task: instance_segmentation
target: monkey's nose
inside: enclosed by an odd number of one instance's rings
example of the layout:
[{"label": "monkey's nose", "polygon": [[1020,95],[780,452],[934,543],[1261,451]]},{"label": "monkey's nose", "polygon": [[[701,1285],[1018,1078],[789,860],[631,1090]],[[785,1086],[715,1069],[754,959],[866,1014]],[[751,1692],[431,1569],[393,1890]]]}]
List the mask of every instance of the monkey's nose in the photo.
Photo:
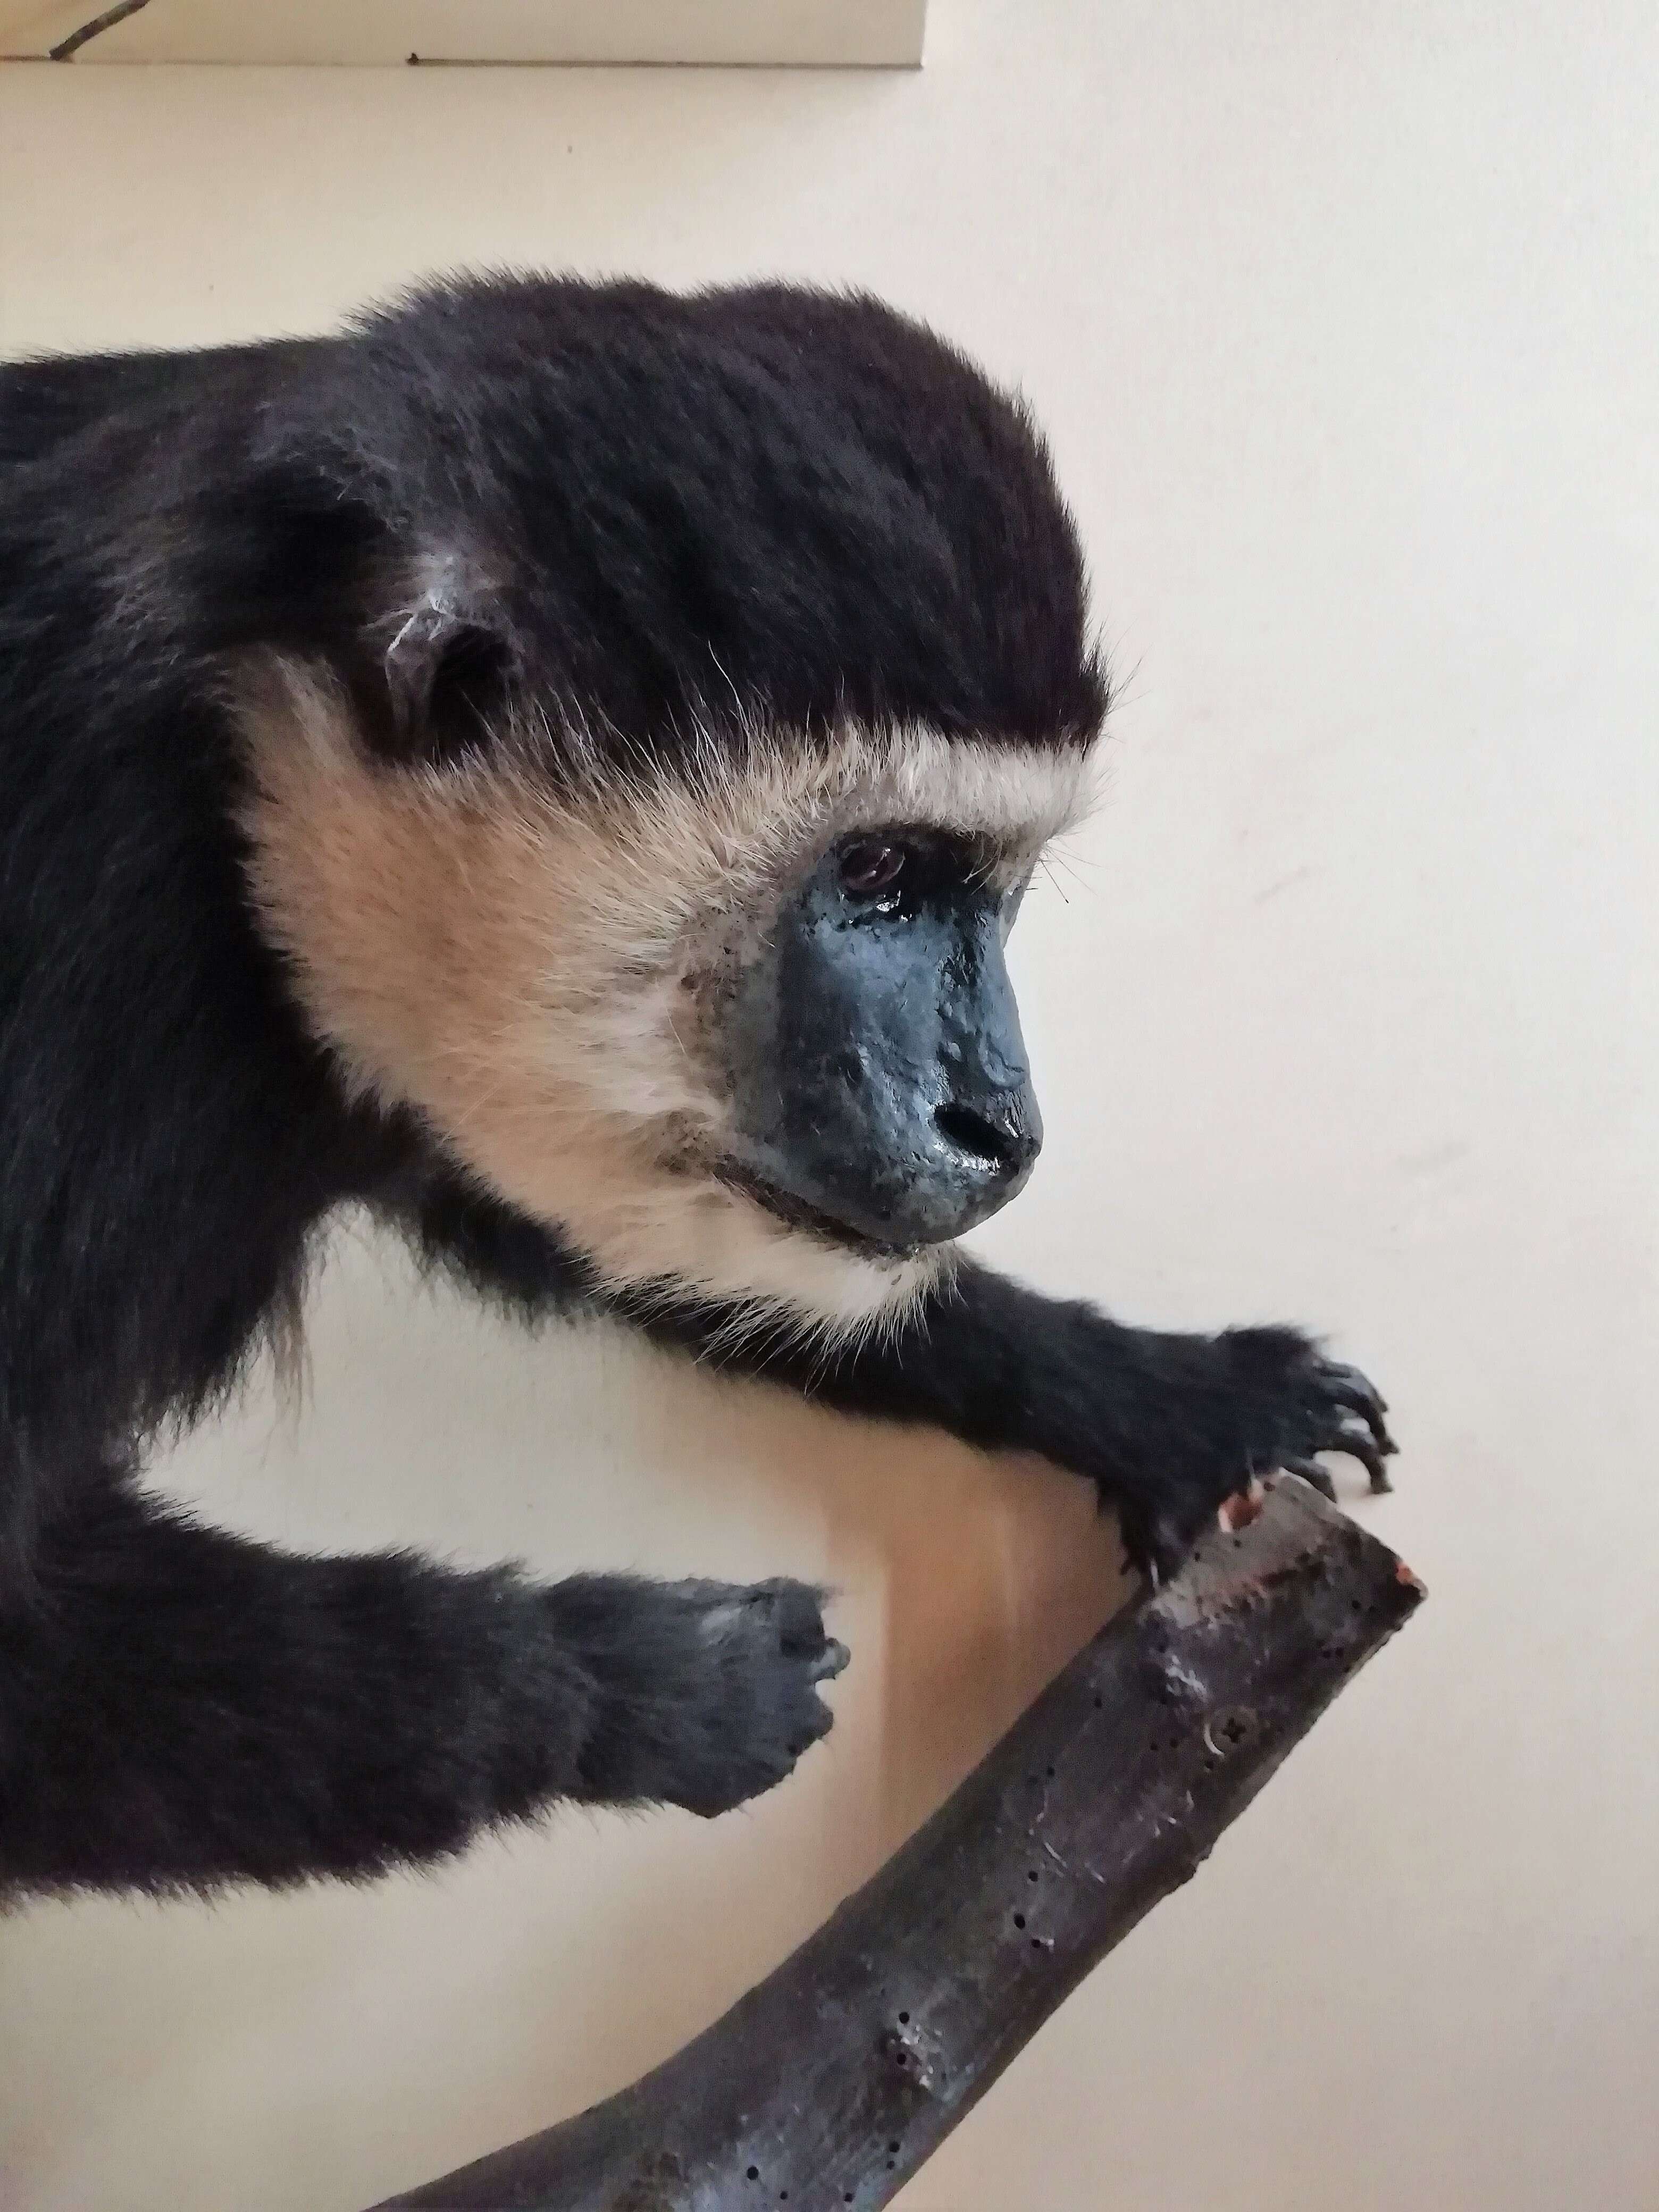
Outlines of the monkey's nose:
[{"label": "monkey's nose", "polygon": [[1041,1118],[1033,1096],[1028,1089],[991,1095],[974,1102],[951,1100],[935,1110],[935,1126],[951,1148],[999,1182],[1024,1179],[1039,1154],[1042,1139]]}]

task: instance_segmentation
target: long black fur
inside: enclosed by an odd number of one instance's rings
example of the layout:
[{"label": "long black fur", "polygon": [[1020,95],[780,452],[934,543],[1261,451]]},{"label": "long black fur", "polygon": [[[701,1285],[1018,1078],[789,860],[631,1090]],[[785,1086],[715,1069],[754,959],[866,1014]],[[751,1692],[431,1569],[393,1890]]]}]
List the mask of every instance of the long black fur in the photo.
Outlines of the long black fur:
[{"label": "long black fur", "polygon": [[[595,732],[617,767],[765,719],[811,738],[847,714],[1040,747],[1086,736],[1105,709],[1075,535],[1025,415],[939,340],[872,301],[769,286],[677,299],[641,285],[495,280],[439,286],[331,337],[202,352],[17,363],[0,380],[0,1888],[161,1888],[366,1872],[456,1850],[479,1827],[568,1797],[722,1808],[777,1779],[830,1722],[814,1686],[842,1663],[809,1589],[459,1574],[413,1558],[300,1559],[191,1523],[138,1486],[146,1443],[233,1389],[258,1345],[295,1328],[309,1249],[337,1207],[363,1202],[478,1286],[531,1313],[597,1302],[580,1252],[464,1185],[409,1116],[349,1102],[252,919],[233,823],[241,775],[224,704],[224,672],[252,648],[285,648],[332,663],[388,764],[481,744],[503,705],[530,698]],[[707,1304],[621,1313],[688,1350],[886,1419],[936,1422],[980,1445],[1042,1450],[1120,1503],[1133,1555],[1164,1564],[1249,1474],[1336,1447],[1381,1470],[1382,1412],[1365,1386],[1286,1330],[1205,1340],[1149,1336],[970,1268],[896,1343],[824,1359],[735,1340]],[[404,619],[438,562],[430,619]]]}]

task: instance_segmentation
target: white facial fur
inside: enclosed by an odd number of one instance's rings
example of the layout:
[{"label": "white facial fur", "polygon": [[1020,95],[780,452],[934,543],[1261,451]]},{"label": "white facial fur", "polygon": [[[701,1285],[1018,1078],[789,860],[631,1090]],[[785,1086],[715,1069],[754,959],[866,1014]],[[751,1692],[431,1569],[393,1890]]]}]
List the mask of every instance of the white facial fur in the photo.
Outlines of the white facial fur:
[{"label": "white facial fur", "polygon": [[995,850],[995,876],[1015,884],[1087,803],[1089,759],[1082,749],[1011,749],[912,728],[885,735],[850,727],[821,745],[758,730],[741,750],[700,744],[670,772],[585,780],[573,795],[537,769],[547,733],[511,730],[483,757],[435,769],[377,764],[361,744],[345,697],[331,681],[291,663],[274,663],[246,687],[240,708],[254,782],[245,815],[253,898],[266,933],[289,959],[300,1005],[356,1092],[419,1110],[452,1156],[490,1190],[567,1235],[611,1284],[715,1297],[761,1325],[787,1323],[837,1340],[899,1316],[950,1266],[949,1248],[892,1259],[848,1250],[786,1225],[710,1172],[727,1147],[729,1109],[710,1058],[701,980],[735,939],[759,939],[790,882],[848,830],[903,823],[969,833]]}]

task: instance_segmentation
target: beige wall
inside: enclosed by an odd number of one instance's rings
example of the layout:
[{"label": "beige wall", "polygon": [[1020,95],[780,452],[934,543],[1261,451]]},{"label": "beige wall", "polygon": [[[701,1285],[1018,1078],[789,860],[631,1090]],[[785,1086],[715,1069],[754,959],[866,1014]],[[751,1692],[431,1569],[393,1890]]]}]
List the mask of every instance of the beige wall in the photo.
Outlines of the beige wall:
[{"label": "beige wall", "polygon": [[[1373,1367],[1399,1410],[1401,1492],[1356,1508],[1426,1577],[1431,1604],[1336,1710],[1203,1870],[1085,1986],[905,2196],[908,2212],[1557,2212],[1659,2205],[1658,1487],[1655,1459],[1656,832],[1659,832],[1659,299],[1655,298],[1659,33],[1647,3],[1188,0],[939,0],[922,76],[0,71],[0,348],[170,343],[315,326],[420,270],[480,261],[634,269],[676,283],[773,270],[870,284],[932,317],[1026,387],[1052,429],[1127,685],[1110,804],[1015,939],[1052,1136],[1036,1186],[981,1242],[1029,1278],[1169,1325],[1303,1316]],[[1109,1546],[1062,1479],[870,1434],[679,1371],[609,1338],[532,1342],[409,1288],[393,1261],[348,1243],[317,1307],[313,1392],[297,1421],[259,1403],[161,1472],[239,1526],[336,1546],[410,1538],[468,1557],[838,1577],[856,1656],[833,1745],[771,1801],[717,1825],[568,1818],[430,1880],[166,1911],[97,1903],[31,1911],[0,1927],[0,2203],[26,2212],[341,2212],[605,2093],[675,2045],[803,1933],[935,1797],[1110,1598]]]}]

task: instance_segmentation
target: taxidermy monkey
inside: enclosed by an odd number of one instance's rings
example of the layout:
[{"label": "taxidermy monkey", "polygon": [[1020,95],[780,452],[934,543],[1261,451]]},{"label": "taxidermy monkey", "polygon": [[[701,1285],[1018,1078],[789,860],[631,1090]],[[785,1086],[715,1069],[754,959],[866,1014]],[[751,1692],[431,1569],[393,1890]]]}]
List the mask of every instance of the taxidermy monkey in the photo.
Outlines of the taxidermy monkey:
[{"label": "taxidermy monkey", "polygon": [[777,1783],[830,1723],[817,1686],[845,1663],[811,1588],[454,1571],[411,1554],[300,1557],[204,1526],[139,1486],[146,1443],[222,1399],[262,1346],[292,1340],[308,1255],[331,1213],[356,1202],[405,1231],[421,1254],[524,1315],[603,1310],[700,1359],[859,1414],[1048,1456],[1115,1505],[1132,1559],[1157,1572],[1256,1474],[1346,1452],[1385,1487],[1383,1407],[1367,1382],[1288,1328],[1158,1335],[1026,1291],[959,1255],[954,1243],[1025,1183],[1042,1135],[1003,945],[1037,857],[1079,809],[1107,701],[1075,532],[1028,414],[938,337],[872,300],[769,285],[672,297],[645,284],[491,279],[438,284],[329,337],[179,354],[34,361],[0,371],[0,1890],[198,1890],[424,1863],[561,1799],[721,1811]]}]

